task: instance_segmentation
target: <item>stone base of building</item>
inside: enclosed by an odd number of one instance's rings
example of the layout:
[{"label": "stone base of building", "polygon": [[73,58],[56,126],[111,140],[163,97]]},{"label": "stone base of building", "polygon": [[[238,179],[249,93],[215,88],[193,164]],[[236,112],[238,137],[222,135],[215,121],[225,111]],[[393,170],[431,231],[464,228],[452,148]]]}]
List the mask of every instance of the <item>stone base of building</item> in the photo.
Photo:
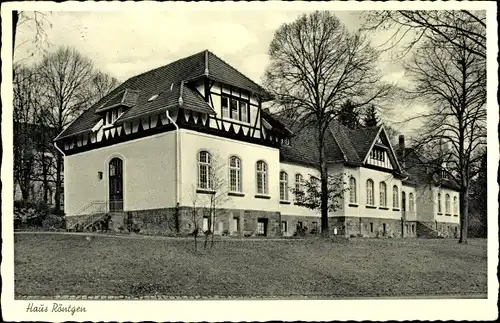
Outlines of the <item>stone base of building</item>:
[{"label": "stone base of building", "polygon": [[460,225],[455,223],[451,223],[430,221],[419,221],[417,227],[417,233],[418,237],[431,238],[436,238],[440,237],[445,238],[458,238],[460,233]]},{"label": "stone base of building", "polygon": [[394,219],[365,217],[331,217],[329,220],[329,224],[330,230],[340,235],[351,237],[385,237],[389,238],[402,237],[417,237],[417,226],[416,221],[402,221],[398,219]]},{"label": "stone base of building", "polygon": [[[209,228],[213,228],[216,234],[236,236],[266,236],[273,237],[281,235],[281,224],[279,212],[268,212],[255,210],[217,209],[211,217],[209,209],[205,208],[180,207],[181,208],[166,208],[145,210],[127,211],[116,213],[108,213],[111,217],[108,227],[108,231],[116,232],[131,231],[154,235],[192,235],[197,227],[200,236]],[[103,227],[99,224],[106,215],[102,214],[93,214],[67,217],[67,229],[75,229],[75,225],[86,230],[99,230]]]}]

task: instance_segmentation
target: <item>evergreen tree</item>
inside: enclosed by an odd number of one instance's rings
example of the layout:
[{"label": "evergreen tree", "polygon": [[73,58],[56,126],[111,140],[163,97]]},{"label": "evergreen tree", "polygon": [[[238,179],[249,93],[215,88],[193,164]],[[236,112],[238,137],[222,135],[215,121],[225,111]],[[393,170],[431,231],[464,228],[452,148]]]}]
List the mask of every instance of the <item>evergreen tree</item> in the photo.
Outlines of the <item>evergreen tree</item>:
[{"label": "evergreen tree", "polygon": [[366,114],[363,119],[365,128],[366,127],[375,127],[379,125],[379,120],[377,115],[375,106],[374,105],[370,105],[366,112]]},{"label": "evergreen tree", "polygon": [[361,126],[359,113],[356,109],[355,105],[351,100],[347,100],[341,107],[338,114],[338,121],[343,125],[351,129],[356,129],[360,127]]}]

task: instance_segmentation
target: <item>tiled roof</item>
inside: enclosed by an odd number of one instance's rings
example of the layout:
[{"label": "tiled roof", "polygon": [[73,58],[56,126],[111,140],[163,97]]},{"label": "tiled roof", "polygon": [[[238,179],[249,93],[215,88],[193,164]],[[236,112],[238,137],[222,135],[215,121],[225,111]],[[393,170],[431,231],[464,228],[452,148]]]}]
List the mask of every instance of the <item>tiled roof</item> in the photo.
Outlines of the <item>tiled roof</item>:
[{"label": "tiled roof", "polygon": [[[189,89],[189,81],[197,79],[204,76],[227,84],[236,86],[266,98],[270,96],[264,89],[206,49],[205,51],[180,59],[169,64],[135,76],[127,80],[83,113],[59,135],[59,139],[90,130],[102,118],[97,113],[104,110],[114,104],[121,102],[131,107],[121,116],[119,120],[138,117],[150,113],[178,105],[182,87],[183,108],[204,113],[214,113],[199,95]],[[149,101],[153,95],[159,95],[156,99]],[[183,81],[187,82],[185,86],[180,86]]]}]

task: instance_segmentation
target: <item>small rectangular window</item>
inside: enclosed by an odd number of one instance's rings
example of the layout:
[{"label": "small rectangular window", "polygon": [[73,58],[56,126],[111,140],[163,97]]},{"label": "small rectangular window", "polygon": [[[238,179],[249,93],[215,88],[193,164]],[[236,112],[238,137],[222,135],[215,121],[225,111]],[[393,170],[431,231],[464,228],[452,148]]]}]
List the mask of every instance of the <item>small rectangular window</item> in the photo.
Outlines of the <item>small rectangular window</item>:
[{"label": "small rectangular window", "polygon": [[374,224],[372,223],[370,223],[370,232],[373,233],[374,231]]},{"label": "small rectangular window", "polygon": [[287,228],[287,221],[282,221],[282,232],[286,232],[288,231]]},{"label": "small rectangular window", "polygon": [[239,218],[237,217],[233,217],[233,223],[232,228],[233,226],[233,231],[236,232],[240,231],[239,222]]},{"label": "small rectangular window", "polygon": [[240,101],[240,107],[241,119],[239,119],[243,122],[248,122],[248,106],[246,102]]},{"label": "small rectangular window", "polygon": [[238,102],[236,99],[231,99],[231,112],[230,110],[231,116],[229,116],[233,119],[239,119]]},{"label": "small rectangular window", "polygon": [[229,98],[225,97],[221,97],[221,99],[222,113],[223,117],[229,117]]}]

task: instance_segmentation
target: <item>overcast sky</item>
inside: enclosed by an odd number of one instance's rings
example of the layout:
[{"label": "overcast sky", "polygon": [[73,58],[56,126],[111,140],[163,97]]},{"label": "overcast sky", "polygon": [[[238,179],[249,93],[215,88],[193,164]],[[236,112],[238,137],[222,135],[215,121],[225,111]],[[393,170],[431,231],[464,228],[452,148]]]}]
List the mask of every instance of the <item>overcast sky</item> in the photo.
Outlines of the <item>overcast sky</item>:
[{"label": "overcast sky", "polygon": [[[97,68],[123,81],[132,76],[169,63],[177,59],[208,49],[220,57],[259,84],[268,62],[267,50],[276,29],[283,23],[292,21],[305,12],[295,11],[217,11],[171,10],[163,12],[154,11],[80,12],[59,11],[49,13],[46,18],[52,26],[46,24],[47,50],[53,50],[62,45],[72,46],[93,60]],[[40,57],[40,53],[33,50],[32,42],[36,31],[30,23],[19,26],[16,41],[15,61],[32,62]],[[385,79],[404,83],[404,72],[397,62],[390,62],[385,55],[385,60],[379,63]],[[338,11],[333,13],[352,31],[360,27],[361,21],[354,11]],[[387,114],[382,116],[385,122],[398,121],[409,114],[405,111],[399,111],[395,114]],[[378,33],[371,38],[374,45],[381,44],[390,34]],[[411,128],[396,125],[397,130],[410,133]],[[30,53],[35,53],[34,57],[29,58]]]}]

